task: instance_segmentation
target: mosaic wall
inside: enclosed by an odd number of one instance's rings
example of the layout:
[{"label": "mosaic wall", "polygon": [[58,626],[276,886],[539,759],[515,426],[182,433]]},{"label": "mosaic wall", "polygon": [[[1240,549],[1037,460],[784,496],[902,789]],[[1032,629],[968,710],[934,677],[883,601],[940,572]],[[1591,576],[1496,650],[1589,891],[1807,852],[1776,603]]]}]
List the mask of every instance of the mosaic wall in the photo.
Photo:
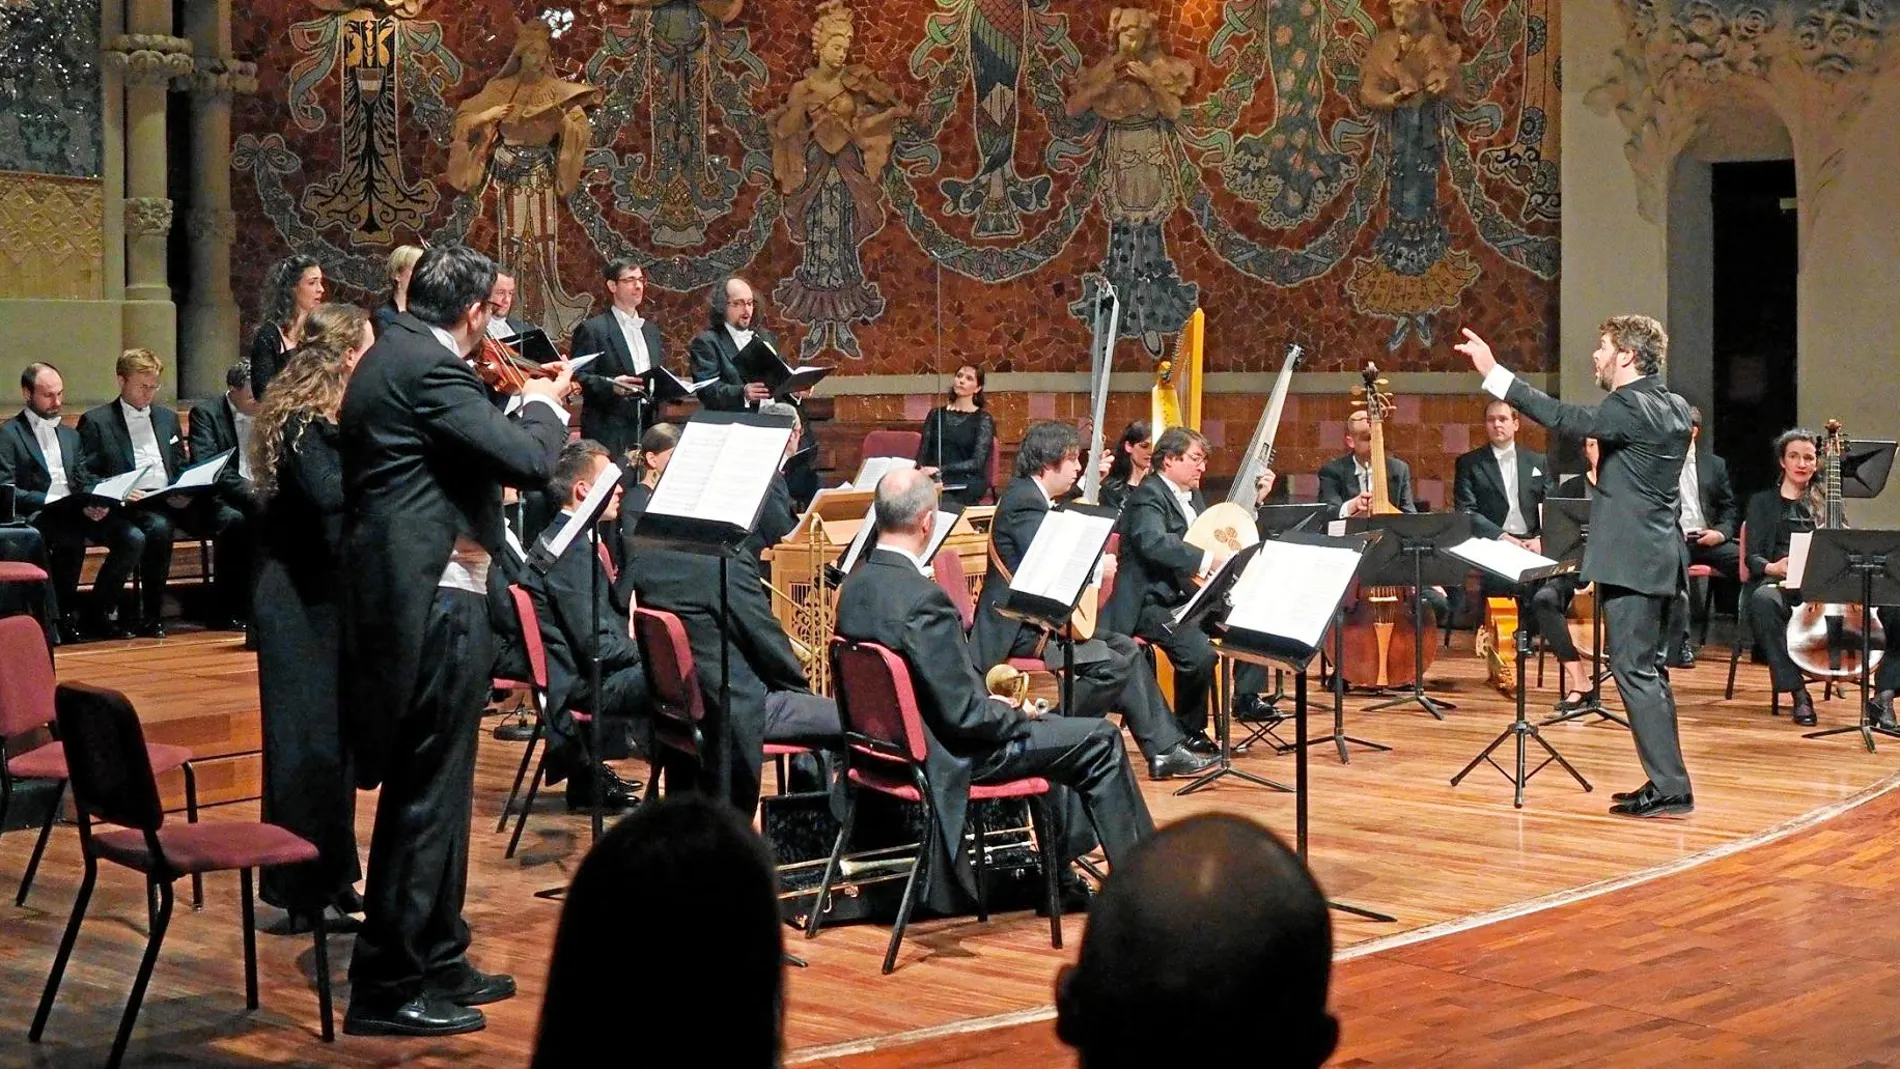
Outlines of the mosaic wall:
[{"label": "mosaic wall", "polygon": [[98,177],[101,172],[101,97],[98,61],[100,9],[98,0],[8,0],[0,5],[0,170],[75,177]]},{"label": "mosaic wall", "polygon": [[[553,1],[259,0],[235,14],[234,51],[259,63],[260,92],[236,103],[237,285],[248,312],[266,265],[294,248],[319,255],[345,295],[370,302],[387,248],[396,241],[465,239],[513,264],[529,316],[561,333],[600,306],[599,267],[612,255],[646,264],[649,309],[676,354],[704,323],[703,287],[728,271],[750,276],[780,340],[847,373],[916,372],[978,358],[999,371],[1086,368],[1085,276],[1105,274],[1124,301],[1119,369],[1150,366],[1196,303],[1207,309],[1209,369],[1276,371],[1283,341],[1305,342],[1315,371],[1351,368],[1370,358],[1402,371],[1457,368],[1446,337],[1473,324],[1529,371],[1556,368],[1558,77],[1555,0],[1178,0],[1142,14],[1079,0],[620,0],[564,9],[525,33],[516,25]],[[903,409],[916,403],[892,397],[845,404]]]}]

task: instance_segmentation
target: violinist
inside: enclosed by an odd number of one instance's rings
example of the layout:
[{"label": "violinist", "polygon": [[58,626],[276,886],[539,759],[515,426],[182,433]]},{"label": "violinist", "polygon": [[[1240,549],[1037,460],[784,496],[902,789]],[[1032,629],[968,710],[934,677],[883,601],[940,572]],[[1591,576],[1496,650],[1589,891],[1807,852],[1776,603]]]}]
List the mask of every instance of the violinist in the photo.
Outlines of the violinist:
[{"label": "violinist", "polygon": [[[486,351],[497,352],[505,348],[504,339],[516,336],[531,328],[530,324],[511,318],[516,292],[516,282],[513,276],[499,272],[488,299],[489,321],[483,344]],[[490,384],[488,390],[491,402],[505,411],[512,411],[518,402],[514,401],[509,390]]]},{"label": "violinist", "polygon": [[[1748,502],[1740,541],[1746,550],[1745,575],[1755,584],[1749,595],[1749,618],[1756,641],[1766,655],[1775,690],[1791,694],[1793,723],[1806,727],[1818,722],[1804,674],[1790,655],[1788,628],[1794,609],[1802,602],[1801,591],[1786,588],[1791,540],[1795,533],[1814,530],[1825,514],[1820,482],[1814,478],[1819,464],[1818,436],[1810,430],[1798,428],[1781,433],[1773,445],[1782,476],[1777,487],[1755,493]],[[1890,656],[1882,659],[1875,680],[1876,693],[1870,700],[1871,712],[1880,727],[1894,728],[1893,696],[1900,683],[1900,658]],[[1900,621],[1900,614],[1890,607],[1880,607],[1876,613],[1884,628]]]}]

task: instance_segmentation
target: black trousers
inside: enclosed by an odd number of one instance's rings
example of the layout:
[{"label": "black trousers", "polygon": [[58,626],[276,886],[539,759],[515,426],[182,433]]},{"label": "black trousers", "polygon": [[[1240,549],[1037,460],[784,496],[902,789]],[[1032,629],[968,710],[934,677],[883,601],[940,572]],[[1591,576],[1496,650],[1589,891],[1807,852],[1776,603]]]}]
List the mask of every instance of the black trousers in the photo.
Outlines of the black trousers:
[{"label": "black trousers", "polygon": [[[200,495],[185,508],[165,511],[174,532],[190,537],[211,540],[213,556],[211,603],[208,614],[210,618],[248,619],[250,614],[250,588],[253,582],[254,538],[247,513],[227,502],[207,495]],[[165,566],[169,572],[169,555]]]},{"label": "black trousers", "polygon": [[[1063,715],[1100,718],[1112,711],[1120,711],[1144,756],[1153,757],[1172,749],[1184,739],[1147,660],[1131,637],[1100,629],[1094,638],[1075,646],[1074,710],[1062,710]],[[1036,632],[1022,628],[1011,657],[1035,657]],[[1062,669],[1061,647],[1051,642],[1040,655],[1053,672]]]},{"label": "black trousers", "polygon": [[421,676],[411,705],[392,732],[390,758],[381,790],[370,847],[364,924],[357,937],[350,972],[354,997],[380,1009],[391,1009],[437,985],[454,983],[472,936],[463,917],[479,717],[488,693],[493,652],[488,612],[483,595],[438,588],[424,635]]},{"label": "black trousers", "polygon": [[62,502],[35,515],[30,521],[45,539],[58,611],[62,618],[72,618],[78,607],[77,589],[83,566],[86,545],[103,545],[109,553],[94,581],[89,615],[103,620],[118,608],[127,582],[145,552],[145,535],[123,508],[111,508],[102,520],[89,520],[75,503]]},{"label": "black trousers", "polygon": [[1581,658],[1569,631],[1567,615],[1578,585],[1573,575],[1563,575],[1539,585],[1532,597],[1530,611],[1537,633],[1543,636],[1546,646],[1561,664],[1575,663]]},{"label": "black trousers", "polygon": [[1679,742],[1676,704],[1663,663],[1663,622],[1675,595],[1648,595],[1626,588],[1600,584],[1611,670],[1628,715],[1639,758],[1650,782],[1664,795],[1687,795],[1691,789]]},{"label": "black trousers", "polygon": [[[1712,567],[1721,579],[1739,582],[1740,554],[1738,544],[1731,538],[1713,546],[1705,546],[1695,543],[1688,543],[1689,564]],[[1674,655],[1688,648],[1693,609],[1686,590],[1672,607],[1669,618],[1669,652]]]},{"label": "black trousers", "polygon": [[1174,713],[1177,727],[1186,734],[1204,733],[1208,727],[1210,688],[1213,679],[1216,657],[1208,636],[1199,629],[1178,629],[1171,633],[1159,624],[1163,616],[1145,617],[1138,626],[1138,635],[1165,653],[1174,669]]},{"label": "black trousers", "polygon": [[1030,721],[1028,738],[1014,740],[978,761],[973,769],[973,783],[989,782],[1039,775],[1073,793],[1051,805],[1052,819],[1061,826],[1053,832],[1058,857],[1066,861],[1087,853],[1099,841],[1112,867],[1155,829],[1117,729],[1104,720],[1088,718],[1042,717]]},{"label": "black trousers", "polygon": [[[1788,591],[1774,583],[1760,583],[1750,592],[1749,615],[1755,639],[1766,655],[1775,689],[1782,692],[1792,692],[1804,688],[1807,678],[1790,656],[1786,629],[1795,609],[1803,602],[1798,591]],[[1900,690],[1900,658],[1891,654],[1883,657],[1873,676],[1876,690],[1891,691]],[[1875,614],[1883,629],[1890,633],[1895,624],[1900,623],[1900,608],[1876,605]]]},{"label": "black trousers", "polygon": [[[614,760],[631,756],[635,742],[644,747],[650,738],[651,722],[646,710],[647,686],[642,665],[634,664],[604,674],[601,681],[602,702],[581,701],[582,707],[601,711],[604,718],[600,726],[601,760]],[[545,726],[548,756],[546,781],[550,786],[585,770],[587,728],[574,719],[572,709],[549,709]]]}]

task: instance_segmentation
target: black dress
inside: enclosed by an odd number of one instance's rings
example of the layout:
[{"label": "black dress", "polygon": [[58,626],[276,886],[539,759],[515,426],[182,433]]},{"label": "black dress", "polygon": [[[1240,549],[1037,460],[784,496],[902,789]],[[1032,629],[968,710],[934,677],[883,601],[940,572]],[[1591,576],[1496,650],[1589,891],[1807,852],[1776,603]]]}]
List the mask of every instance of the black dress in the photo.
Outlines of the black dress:
[{"label": "black dress", "polygon": [[260,878],[260,897],[276,906],[306,910],[344,898],[361,874],[355,831],[355,788],[340,726],[339,671],[340,549],[344,498],[335,424],[307,418],[288,424],[277,472],[277,491],[263,506],[253,617],[257,647],[263,751],[262,819],[287,828],[318,846],[319,860],[302,865],[265,868]]},{"label": "black dress", "polygon": [[289,351],[285,346],[282,332],[276,324],[261,324],[254,335],[249,354],[250,382],[253,394],[261,399],[269,382],[288,360]]},{"label": "black dress", "polygon": [[983,408],[967,413],[940,406],[926,417],[916,460],[919,466],[939,467],[941,482],[946,488],[941,497],[946,501],[967,505],[979,504],[990,491],[990,460],[996,427],[992,418]]}]

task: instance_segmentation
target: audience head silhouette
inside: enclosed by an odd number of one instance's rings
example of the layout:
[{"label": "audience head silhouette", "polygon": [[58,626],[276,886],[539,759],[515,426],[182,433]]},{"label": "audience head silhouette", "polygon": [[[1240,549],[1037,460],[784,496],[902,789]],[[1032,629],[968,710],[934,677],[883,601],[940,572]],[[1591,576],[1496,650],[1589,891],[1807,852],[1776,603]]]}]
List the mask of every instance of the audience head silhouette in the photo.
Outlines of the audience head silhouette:
[{"label": "audience head silhouette", "polygon": [[1237,816],[1209,814],[1186,819],[1159,832],[1113,869],[1092,909],[1079,960],[1057,978],[1058,1036],[1078,1051],[1083,1069],[1154,1066],[1181,1055],[1179,1032],[1153,1022],[1198,1019],[1248,1023],[1246,1028],[1212,1029],[1193,1048],[1197,1058],[1294,1069],[1322,1066],[1338,1044],[1338,1022],[1326,1009],[1333,940],[1325,897],[1298,857],[1267,829]]},{"label": "audience head silhouette", "polygon": [[[775,873],[763,842],[731,808],[699,796],[682,794],[644,805],[610,829],[586,855],[570,884],[555,941],[533,1061],[533,1069],[562,1069],[591,1063],[629,1037],[676,1037],[693,1048],[697,1063],[727,1067],[774,1067],[779,1061],[782,1001],[782,948]],[[650,966],[658,965],[652,980],[632,989],[617,980]]]}]

